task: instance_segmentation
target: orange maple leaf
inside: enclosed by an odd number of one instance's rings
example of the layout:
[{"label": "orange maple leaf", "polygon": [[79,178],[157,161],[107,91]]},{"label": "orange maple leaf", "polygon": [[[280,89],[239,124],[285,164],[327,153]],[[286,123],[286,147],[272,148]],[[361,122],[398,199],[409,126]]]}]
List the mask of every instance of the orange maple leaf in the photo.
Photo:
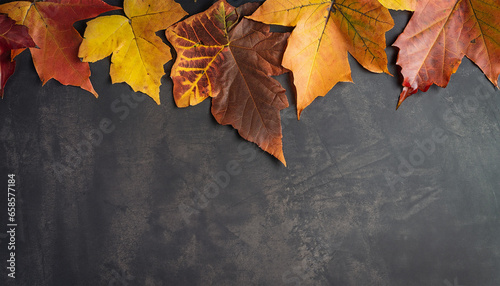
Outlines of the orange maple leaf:
[{"label": "orange maple leaf", "polygon": [[364,67],[373,72],[379,73],[384,72],[389,74],[387,67],[385,32],[392,28],[394,24],[389,11],[376,0],[268,0],[249,18],[270,24],[289,26],[295,26],[288,43],[283,60],[283,66],[292,71],[297,92],[297,110],[299,118],[302,110],[310,104],[316,97],[325,95],[338,82],[352,82],[351,73],[348,61],[348,52]]}]

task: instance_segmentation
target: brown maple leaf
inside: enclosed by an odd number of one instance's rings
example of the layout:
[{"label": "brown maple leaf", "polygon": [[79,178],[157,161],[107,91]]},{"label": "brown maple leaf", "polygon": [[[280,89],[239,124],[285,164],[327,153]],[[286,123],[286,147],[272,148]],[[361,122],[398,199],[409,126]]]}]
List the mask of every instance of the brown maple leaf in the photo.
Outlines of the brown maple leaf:
[{"label": "brown maple leaf", "polygon": [[493,84],[498,87],[498,77],[500,73],[500,2],[496,0],[418,0],[416,6],[415,11],[403,33],[399,36],[394,45],[400,49],[397,64],[401,66],[404,79],[403,88],[397,107],[408,97],[420,90],[426,92],[433,83],[443,88],[447,86],[451,76],[458,68],[464,55],[468,57],[478,65]]},{"label": "brown maple leaf", "polygon": [[280,64],[289,33],[270,33],[268,25],[241,18],[250,14],[259,6],[255,3],[249,3],[236,8],[221,0],[204,12],[193,16],[167,29],[166,34],[168,39],[173,45],[178,55],[171,74],[174,84],[174,97],[178,107],[185,107],[199,103],[208,97],[212,97],[212,113],[220,124],[233,126],[243,138],[253,142],[285,164],[282,146],[282,137],[280,117],[280,110],[289,106],[283,87],[270,76],[282,74],[286,71]]},{"label": "brown maple leaf", "polygon": [[0,97],[3,97],[4,89],[7,79],[14,73],[15,67],[15,62],[11,57],[11,52],[13,49],[17,49],[29,47],[35,47],[35,44],[29,35],[27,27],[20,25],[16,25],[14,20],[10,19],[7,15],[0,14]]},{"label": "brown maple leaf", "polygon": [[65,85],[79,86],[98,97],[90,81],[90,69],[88,63],[82,63],[78,57],[78,51],[82,38],[72,25],[77,21],[94,17],[104,12],[120,8],[111,6],[99,0],[48,0],[31,2],[25,1],[17,1],[0,5],[0,13],[5,13],[19,24],[27,26],[31,37],[39,48],[30,48],[35,67],[40,78],[44,84],[49,80],[53,78]]}]

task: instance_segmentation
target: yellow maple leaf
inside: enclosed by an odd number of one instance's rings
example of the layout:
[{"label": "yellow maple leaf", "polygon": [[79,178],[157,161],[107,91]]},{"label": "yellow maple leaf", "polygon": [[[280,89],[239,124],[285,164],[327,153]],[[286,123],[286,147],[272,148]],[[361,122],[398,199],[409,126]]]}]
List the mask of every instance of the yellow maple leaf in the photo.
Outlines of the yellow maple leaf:
[{"label": "yellow maple leaf", "polygon": [[384,72],[389,74],[387,67],[387,57],[385,51],[385,32],[392,28],[394,23],[388,10],[375,0],[268,0],[249,18],[264,23],[296,27],[289,38],[282,65],[292,71],[297,92],[297,110],[299,119],[301,111],[310,104],[316,97],[325,95],[338,82],[352,81],[347,53],[349,52],[362,66],[373,72],[379,73]]},{"label": "yellow maple leaf", "polygon": [[86,62],[95,62],[112,54],[110,72],[112,83],[127,82],[134,90],[147,94],[160,104],[159,92],[161,83],[161,78],[164,74],[163,65],[171,59],[170,48],[154,33],[167,28],[187,15],[180,5],[172,0],[159,1],[149,0],[124,0],[124,10],[126,17],[119,15],[103,16],[88,22],[83,41],[80,47],[79,56]]}]

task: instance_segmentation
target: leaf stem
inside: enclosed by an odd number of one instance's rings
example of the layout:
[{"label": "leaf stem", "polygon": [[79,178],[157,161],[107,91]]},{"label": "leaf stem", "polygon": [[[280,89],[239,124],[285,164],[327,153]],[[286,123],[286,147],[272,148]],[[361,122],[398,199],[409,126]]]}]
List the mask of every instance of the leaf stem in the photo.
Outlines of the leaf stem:
[{"label": "leaf stem", "polygon": [[334,6],[336,2],[336,0],[332,0],[331,6],[327,9],[329,10],[327,11],[334,12],[336,11],[336,7],[335,9]]}]

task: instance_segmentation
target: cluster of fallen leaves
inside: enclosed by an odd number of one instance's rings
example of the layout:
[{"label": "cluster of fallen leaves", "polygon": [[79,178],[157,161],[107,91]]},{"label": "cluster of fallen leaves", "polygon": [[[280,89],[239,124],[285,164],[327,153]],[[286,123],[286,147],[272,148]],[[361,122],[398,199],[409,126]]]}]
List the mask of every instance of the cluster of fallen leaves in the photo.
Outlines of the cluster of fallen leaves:
[{"label": "cluster of fallen leaves", "polygon": [[[172,0],[124,0],[123,11],[88,21],[83,39],[73,26],[76,21],[95,17],[100,14],[121,8],[108,5],[100,0],[48,0],[43,1],[17,1],[0,5],[0,93],[2,96],[5,83],[15,70],[14,57],[26,48],[30,50],[37,73],[44,84],[52,78],[65,85],[79,86],[97,96],[90,80],[89,62],[95,62],[111,55],[110,75],[113,83],[126,82],[134,91],[146,93],[159,104],[161,79],[165,73],[164,64],[172,59],[169,46],[155,33],[164,29],[166,37],[175,49],[177,56],[171,72],[174,99],[179,108],[195,105],[210,97],[212,101],[212,114],[220,124],[233,126],[243,138],[253,142],[285,164],[282,145],[280,110],[289,106],[284,88],[273,77],[290,71],[296,92],[297,116],[319,96],[324,96],[339,82],[352,82],[348,54],[352,55],[363,67],[372,72],[388,74],[385,33],[395,25],[388,9],[414,11],[409,23],[393,45],[399,49],[398,61],[404,81],[397,107],[409,96],[420,90],[425,92],[433,83],[445,88],[465,55],[477,64],[493,84],[498,87],[498,77],[500,73],[500,0],[268,0],[263,3],[248,3],[236,8],[224,0],[220,0],[204,12],[185,18],[187,14],[180,5]],[[294,27],[291,33],[270,32],[270,24]]]}]

